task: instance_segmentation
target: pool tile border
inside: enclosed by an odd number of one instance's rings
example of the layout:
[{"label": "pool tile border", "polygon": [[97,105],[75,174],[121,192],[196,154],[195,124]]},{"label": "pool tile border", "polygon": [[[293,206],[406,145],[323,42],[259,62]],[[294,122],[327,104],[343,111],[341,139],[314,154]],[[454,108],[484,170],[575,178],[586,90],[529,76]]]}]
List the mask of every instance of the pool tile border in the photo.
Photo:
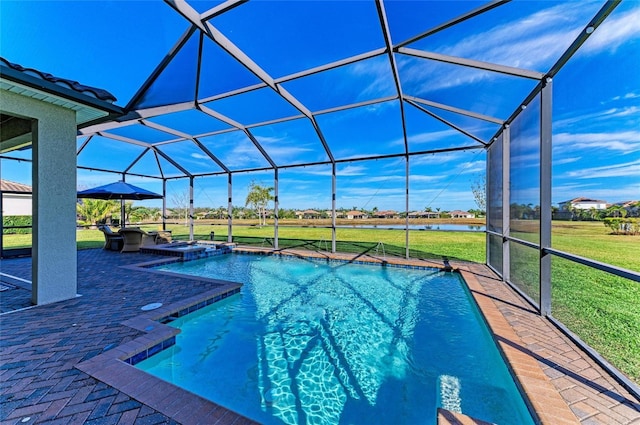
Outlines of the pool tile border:
[{"label": "pool tile border", "polygon": [[139,337],[102,353],[84,362],[75,365],[76,368],[124,393],[182,424],[197,424],[201,423],[214,424],[256,424],[252,420],[175,385],[162,380],[133,366],[151,356],[175,344],[176,336],[181,331],[164,323],[215,303],[240,292],[241,284],[228,282],[219,287],[196,296],[188,298],[179,302],[150,311],[120,323],[144,333]]},{"label": "pool tile border", "polygon": [[[400,258],[384,257],[382,258],[366,255],[362,257],[366,259],[358,259],[350,258],[348,254],[322,254],[316,251],[302,251],[284,250],[272,251],[258,250],[247,247],[237,247],[233,249],[233,253],[243,255],[279,256],[285,258],[293,258],[325,262],[348,263],[352,264],[369,265],[420,270],[430,270],[453,271],[445,265],[425,260],[407,260]],[[425,264],[416,264],[416,261],[420,261]]]}]

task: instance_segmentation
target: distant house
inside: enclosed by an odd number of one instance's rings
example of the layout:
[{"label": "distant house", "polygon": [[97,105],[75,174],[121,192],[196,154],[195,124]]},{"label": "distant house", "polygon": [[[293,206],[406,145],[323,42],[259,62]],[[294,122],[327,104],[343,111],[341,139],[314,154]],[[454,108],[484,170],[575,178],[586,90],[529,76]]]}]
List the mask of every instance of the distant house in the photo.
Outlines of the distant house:
[{"label": "distant house", "polygon": [[[332,210],[327,210],[324,213],[328,219],[333,217],[333,213]],[[345,217],[345,215],[343,211],[336,211],[336,218],[341,218]]]},{"label": "distant house", "polygon": [[475,218],[475,214],[465,211],[458,210],[454,210],[449,212],[449,215],[453,218]]},{"label": "distant house", "polygon": [[611,206],[615,206],[624,208],[627,212],[627,216],[633,217],[636,216],[640,215],[640,200],[634,200],[632,201],[628,201],[618,202],[611,205]]},{"label": "distant house", "polygon": [[367,218],[367,215],[364,213],[360,211],[352,210],[353,211],[348,211],[346,214],[347,219],[363,219]]},{"label": "distant house", "polygon": [[207,212],[202,212],[196,213],[195,217],[197,220],[206,219],[215,219],[217,216],[217,212],[215,211],[205,211]]},{"label": "distant house", "polygon": [[391,219],[398,218],[399,218],[399,214],[395,211],[389,210],[385,211],[380,211],[373,213],[372,214],[373,218]]},{"label": "distant house", "polygon": [[412,218],[439,218],[440,213],[438,212],[426,211],[416,211],[408,213],[408,217],[411,219]]},{"label": "distant house", "polygon": [[596,200],[583,197],[579,197],[570,200],[559,203],[559,209],[562,211],[569,211],[573,209],[589,210],[593,208],[597,210],[603,210],[607,208],[607,202],[602,200]]},{"label": "distant house", "polygon": [[314,210],[308,209],[310,210],[298,211],[296,212],[296,216],[300,219],[316,219],[320,218],[322,214],[319,212]]},{"label": "distant house", "polygon": [[32,190],[31,186],[6,180],[0,180],[0,190],[2,193],[2,216],[32,216]]}]

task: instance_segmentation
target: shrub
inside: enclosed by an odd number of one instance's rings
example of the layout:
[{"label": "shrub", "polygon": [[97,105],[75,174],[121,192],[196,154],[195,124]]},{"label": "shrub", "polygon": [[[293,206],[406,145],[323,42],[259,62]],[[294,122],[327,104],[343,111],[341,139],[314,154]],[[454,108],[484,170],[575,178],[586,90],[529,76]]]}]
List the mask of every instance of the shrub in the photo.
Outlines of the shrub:
[{"label": "shrub", "polygon": [[[32,227],[32,216],[3,216],[3,234],[31,234],[32,232],[31,225]],[[30,226],[27,228],[10,228],[14,226]]]},{"label": "shrub", "polygon": [[640,235],[640,219],[636,218],[610,217],[604,218],[604,225],[612,230],[613,234],[634,235]]}]

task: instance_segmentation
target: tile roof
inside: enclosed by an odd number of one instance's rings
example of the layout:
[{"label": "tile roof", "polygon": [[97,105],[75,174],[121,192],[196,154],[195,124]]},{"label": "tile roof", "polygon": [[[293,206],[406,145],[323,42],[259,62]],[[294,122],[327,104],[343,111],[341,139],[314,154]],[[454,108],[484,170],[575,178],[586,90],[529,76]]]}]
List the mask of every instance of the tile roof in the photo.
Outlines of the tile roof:
[{"label": "tile roof", "polygon": [[31,186],[19,183],[6,180],[0,180],[0,191],[5,192],[15,192],[32,193],[32,189]]},{"label": "tile roof", "polygon": [[595,203],[606,203],[606,201],[594,199],[592,199],[584,197],[578,197],[567,201],[561,202],[559,204],[572,203],[588,202]]},{"label": "tile roof", "polygon": [[23,73],[75,91],[106,102],[112,103],[117,100],[112,94],[105,90],[84,85],[81,84],[75,81],[53,76],[53,75],[30,68],[25,68],[20,65],[12,63],[1,57],[0,58],[0,64],[8,67],[12,69]]}]

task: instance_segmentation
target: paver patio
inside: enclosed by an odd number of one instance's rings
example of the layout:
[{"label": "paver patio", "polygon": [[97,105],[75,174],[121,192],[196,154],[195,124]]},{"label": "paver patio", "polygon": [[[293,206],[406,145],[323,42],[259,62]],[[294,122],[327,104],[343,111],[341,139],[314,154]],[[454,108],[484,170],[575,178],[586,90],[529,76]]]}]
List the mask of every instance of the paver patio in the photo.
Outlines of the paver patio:
[{"label": "paver patio", "polygon": [[[156,260],[157,256],[137,253],[125,254],[97,249],[78,251],[78,297],[72,300],[18,310],[30,306],[30,291],[24,282],[11,280],[9,289],[0,292],[0,306],[4,314],[0,318],[0,424],[42,423],[47,424],[155,424],[184,422],[185,412],[177,408],[170,417],[145,404],[145,397],[131,396],[135,391],[121,391],[79,370],[77,365],[145,335],[144,331],[126,325],[134,322],[143,314],[139,307],[156,302],[171,305],[216,289],[216,283],[204,279],[169,276],[128,267],[135,264]],[[554,423],[554,412],[566,412],[567,405],[581,424],[640,424],[640,404],[588,357],[549,323],[539,316],[512,291],[496,279],[495,275],[484,265],[451,263],[463,272],[473,294],[495,332],[497,340],[507,357],[515,363],[535,362],[545,374],[536,374],[536,368],[514,368],[521,381],[531,380],[524,388],[546,423]],[[245,418],[214,409],[206,404],[195,410],[187,422],[200,423],[251,423]],[[1,272],[23,279],[31,279],[31,258],[1,260]],[[557,423],[570,423],[571,418],[557,416]],[[199,405],[200,401],[193,399],[189,406]],[[564,400],[566,404],[556,406],[557,400]],[[551,397],[555,389],[561,397]]]}]

